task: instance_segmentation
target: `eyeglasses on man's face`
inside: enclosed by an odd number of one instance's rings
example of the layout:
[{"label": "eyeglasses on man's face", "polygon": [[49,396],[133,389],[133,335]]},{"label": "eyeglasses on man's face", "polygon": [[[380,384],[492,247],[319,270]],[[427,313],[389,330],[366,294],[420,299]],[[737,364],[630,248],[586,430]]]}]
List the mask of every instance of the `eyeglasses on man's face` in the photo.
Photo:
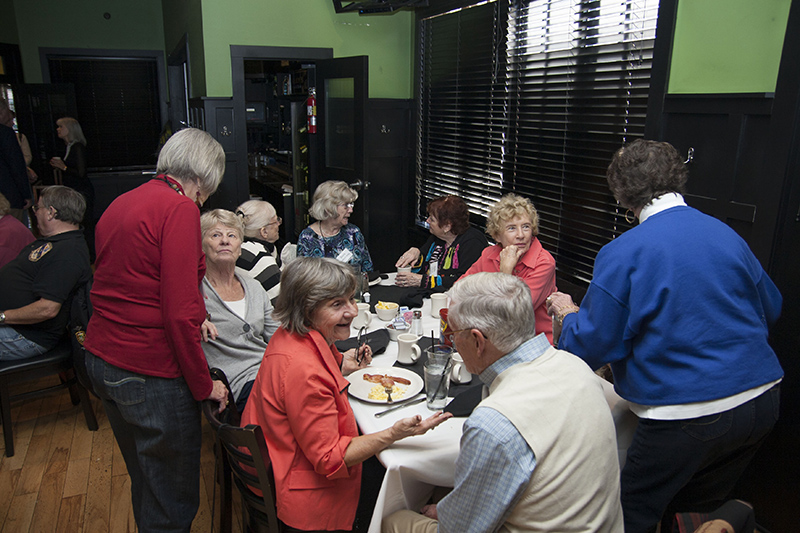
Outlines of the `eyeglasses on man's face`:
[{"label": "eyeglasses on man's face", "polygon": [[52,207],[55,213],[57,211],[54,207],[50,206],[46,206],[40,205],[38,203],[33,205],[32,204],[31,208],[35,214],[39,209],[42,209],[47,210],[47,209]]}]

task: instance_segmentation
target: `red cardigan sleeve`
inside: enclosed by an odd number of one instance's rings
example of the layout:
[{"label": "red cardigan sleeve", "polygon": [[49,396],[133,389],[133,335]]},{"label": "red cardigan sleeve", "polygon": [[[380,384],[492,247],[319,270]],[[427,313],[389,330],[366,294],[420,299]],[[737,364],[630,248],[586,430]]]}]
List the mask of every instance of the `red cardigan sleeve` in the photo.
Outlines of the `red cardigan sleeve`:
[{"label": "red cardigan sleeve", "polygon": [[161,312],[167,340],[194,398],[199,401],[207,398],[212,390],[212,383],[209,376],[207,363],[201,346],[200,327],[205,317],[205,308],[200,289],[200,283],[205,273],[205,260],[201,246],[199,214],[196,206],[188,202],[180,202],[168,216],[162,229],[160,273],[161,287]]}]

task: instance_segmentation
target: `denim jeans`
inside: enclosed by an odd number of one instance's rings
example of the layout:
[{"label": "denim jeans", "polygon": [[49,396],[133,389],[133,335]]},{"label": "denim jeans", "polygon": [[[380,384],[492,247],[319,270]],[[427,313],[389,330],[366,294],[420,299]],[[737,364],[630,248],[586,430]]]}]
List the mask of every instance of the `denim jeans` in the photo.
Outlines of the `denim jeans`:
[{"label": "denim jeans", "polygon": [[779,403],[779,384],[759,396],[735,408],[721,413],[685,420],[658,420],[640,419],[621,476],[621,497],[626,533],[641,533],[654,531],[662,516],[671,517],[676,512],[705,512],[714,510],[726,501],[729,493],[778,419]]},{"label": "denim jeans", "polygon": [[16,331],[13,327],[5,325],[0,325],[0,361],[5,361],[28,358],[44,353],[48,350],[25,337]]},{"label": "denim jeans", "polygon": [[199,504],[199,481],[201,438],[200,406],[193,398],[183,378],[163,378],[144,375],[122,369],[104,361],[87,351],[86,360],[89,377],[102,401],[131,478],[131,490],[134,516],[140,532],[189,532]]}]

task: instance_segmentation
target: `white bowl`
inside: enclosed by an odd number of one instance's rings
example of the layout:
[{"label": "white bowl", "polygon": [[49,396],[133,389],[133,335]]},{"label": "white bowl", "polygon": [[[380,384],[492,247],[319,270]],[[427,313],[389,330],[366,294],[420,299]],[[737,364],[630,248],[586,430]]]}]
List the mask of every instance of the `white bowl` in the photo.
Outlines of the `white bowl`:
[{"label": "white bowl", "polygon": [[396,330],[390,322],[385,328],[389,334],[390,340],[396,342],[399,335],[403,333],[409,333],[410,329],[406,328],[405,330]]},{"label": "white bowl", "polygon": [[384,321],[390,321],[394,319],[398,314],[399,304],[392,302],[382,302],[389,308],[383,309],[376,307],[375,311],[379,318]]}]

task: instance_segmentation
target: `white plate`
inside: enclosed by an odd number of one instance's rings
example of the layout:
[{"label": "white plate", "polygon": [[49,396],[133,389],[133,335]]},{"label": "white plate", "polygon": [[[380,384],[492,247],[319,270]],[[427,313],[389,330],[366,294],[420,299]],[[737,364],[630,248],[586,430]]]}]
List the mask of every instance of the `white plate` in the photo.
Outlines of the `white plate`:
[{"label": "white plate", "polygon": [[[386,400],[375,400],[368,397],[370,391],[376,384],[363,379],[363,374],[377,374],[386,375],[408,379],[411,383],[400,398],[393,398],[393,403],[399,403],[411,398],[418,394],[423,388],[423,380],[419,375],[410,370],[394,367],[368,367],[352,373],[347,378],[351,384],[348,389],[351,395],[361,400],[372,403],[387,404]],[[399,388],[404,385],[396,384]]]},{"label": "white plate", "polygon": [[395,284],[395,279],[397,274],[398,273],[394,272],[392,273],[388,273],[388,279],[381,279],[380,284],[382,286],[394,286]]}]

